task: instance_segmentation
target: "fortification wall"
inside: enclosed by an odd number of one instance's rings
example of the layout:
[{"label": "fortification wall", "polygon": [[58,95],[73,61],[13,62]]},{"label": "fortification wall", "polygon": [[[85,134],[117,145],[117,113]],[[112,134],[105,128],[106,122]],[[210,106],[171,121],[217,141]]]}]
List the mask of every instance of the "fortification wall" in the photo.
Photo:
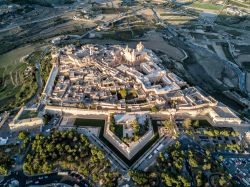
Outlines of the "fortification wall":
[{"label": "fortification wall", "polygon": [[151,125],[150,123],[150,128],[148,132],[138,140],[138,142],[133,143],[129,146],[127,145],[123,142],[110,130],[110,126],[109,121],[110,121],[110,117],[108,117],[108,121],[106,121],[104,131],[104,137],[114,145],[126,158],[130,159],[138,153],[150,140],[154,135],[153,129]]}]

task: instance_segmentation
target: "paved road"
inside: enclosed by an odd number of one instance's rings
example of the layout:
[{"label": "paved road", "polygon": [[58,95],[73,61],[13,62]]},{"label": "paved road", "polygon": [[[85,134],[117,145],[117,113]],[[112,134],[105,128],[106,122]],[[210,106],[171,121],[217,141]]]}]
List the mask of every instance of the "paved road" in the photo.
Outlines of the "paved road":
[{"label": "paved road", "polygon": [[[152,147],[150,149],[138,162],[139,163],[132,168],[134,169],[146,171],[149,167],[155,163],[158,156],[159,156],[159,152],[161,152],[168,146],[174,142],[174,140],[173,138],[168,136],[164,136],[161,140],[163,141],[160,141]],[[156,153],[156,149],[161,145],[162,145],[161,149],[159,149]]]}]

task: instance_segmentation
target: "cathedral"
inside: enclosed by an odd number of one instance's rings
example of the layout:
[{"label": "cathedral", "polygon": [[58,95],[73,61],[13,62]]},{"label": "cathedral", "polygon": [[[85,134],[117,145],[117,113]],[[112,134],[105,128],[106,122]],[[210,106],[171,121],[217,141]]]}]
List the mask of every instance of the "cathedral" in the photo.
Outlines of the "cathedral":
[{"label": "cathedral", "polygon": [[136,49],[132,49],[128,48],[128,46],[126,46],[126,47],[122,52],[121,50],[121,54],[129,64],[134,65],[137,63],[139,63],[147,60],[148,59],[147,56],[148,58],[147,52],[145,52],[143,44],[141,42],[137,44]]}]

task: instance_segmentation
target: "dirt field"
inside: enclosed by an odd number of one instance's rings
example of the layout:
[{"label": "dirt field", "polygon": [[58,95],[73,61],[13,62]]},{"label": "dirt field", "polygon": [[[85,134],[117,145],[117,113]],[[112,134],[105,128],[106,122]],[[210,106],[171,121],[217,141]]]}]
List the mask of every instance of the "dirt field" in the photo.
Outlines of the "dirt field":
[{"label": "dirt field", "polygon": [[165,53],[170,57],[176,60],[181,61],[185,56],[185,54],[179,49],[169,44],[163,39],[163,35],[162,34],[158,32],[153,31],[148,33],[146,37],[146,41],[142,43],[144,44],[146,48],[152,49],[156,49],[161,51]]},{"label": "dirt field", "polygon": [[[237,75],[222,62],[219,58],[212,55],[210,56],[206,54],[199,53],[196,53],[196,57],[197,61],[211,77],[220,81],[222,81],[225,83],[223,79],[225,78],[223,77],[227,77],[226,81],[227,85],[230,85],[230,88],[233,84],[235,86],[233,87],[238,87],[238,80]],[[230,79],[230,83],[229,81]]]}]

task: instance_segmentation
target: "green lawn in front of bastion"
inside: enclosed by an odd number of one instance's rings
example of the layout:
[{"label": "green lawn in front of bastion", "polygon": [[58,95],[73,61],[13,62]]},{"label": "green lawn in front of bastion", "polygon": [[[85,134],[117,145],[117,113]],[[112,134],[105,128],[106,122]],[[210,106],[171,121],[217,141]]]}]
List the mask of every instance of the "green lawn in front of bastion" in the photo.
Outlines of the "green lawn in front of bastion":
[{"label": "green lawn in front of bastion", "polygon": [[75,123],[74,121],[74,126],[80,127],[83,126],[87,126],[100,127],[104,127],[105,121],[106,120],[100,119],[88,119],[80,118],[76,118]]}]

